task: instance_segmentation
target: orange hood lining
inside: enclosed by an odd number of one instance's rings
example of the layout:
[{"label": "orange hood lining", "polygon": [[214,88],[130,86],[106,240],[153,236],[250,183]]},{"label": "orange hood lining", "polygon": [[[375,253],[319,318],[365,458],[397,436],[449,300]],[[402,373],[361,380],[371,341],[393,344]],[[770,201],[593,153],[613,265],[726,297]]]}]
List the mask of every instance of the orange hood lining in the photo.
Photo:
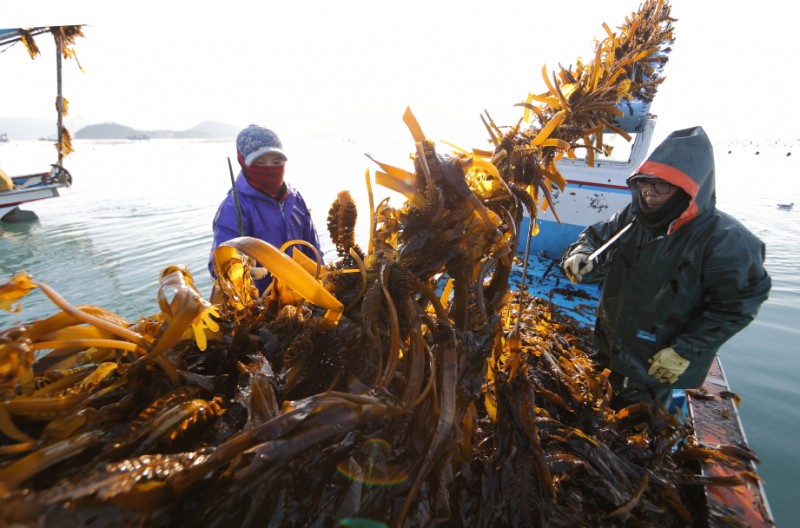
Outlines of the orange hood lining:
[{"label": "orange hood lining", "polygon": [[696,197],[699,190],[699,184],[688,175],[682,171],[670,165],[648,160],[643,163],[636,173],[657,177],[684,190],[690,197],[690,201],[686,209],[669,227],[668,233],[672,233],[680,227],[694,218],[699,214],[699,209],[696,202]]}]

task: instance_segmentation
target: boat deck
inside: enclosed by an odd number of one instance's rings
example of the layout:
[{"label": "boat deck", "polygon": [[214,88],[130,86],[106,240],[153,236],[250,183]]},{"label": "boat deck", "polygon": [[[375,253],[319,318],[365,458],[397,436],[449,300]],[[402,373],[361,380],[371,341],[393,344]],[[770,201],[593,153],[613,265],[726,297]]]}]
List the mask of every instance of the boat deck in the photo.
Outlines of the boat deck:
[{"label": "boat deck", "polygon": [[[756,459],[750,461],[748,470],[744,472],[720,459],[699,464],[697,471],[703,478],[727,483],[720,485],[706,484],[696,500],[702,504],[702,518],[696,518],[696,525],[707,527],[742,526],[755,527],[771,527],[775,525],[763,487],[756,471]],[[736,406],[739,397],[731,391],[717,356],[702,387],[697,389],[674,390],[671,410],[688,419],[699,444],[744,452],[750,452]],[[510,283],[515,290],[523,288],[532,295],[551,302],[582,325],[592,328],[601,292],[599,284],[571,284],[559,266],[559,260],[543,253],[530,256],[524,270],[522,259],[518,259],[511,274]],[[738,479],[739,484],[730,485]]]},{"label": "boat deck", "polygon": [[[750,471],[743,478],[739,477],[740,472],[722,462],[701,464],[701,473],[704,477],[740,479],[742,484],[735,486],[705,486],[706,516],[704,526],[715,527],[724,527],[733,525],[753,527],[770,527],[775,526],[762,484],[756,473],[755,460],[749,462]],[[748,449],[748,445],[737,409],[738,396],[730,390],[718,356],[713,363],[703,386],[697,390],[686,390],[688,414],[699,442],[706,445]]]}]

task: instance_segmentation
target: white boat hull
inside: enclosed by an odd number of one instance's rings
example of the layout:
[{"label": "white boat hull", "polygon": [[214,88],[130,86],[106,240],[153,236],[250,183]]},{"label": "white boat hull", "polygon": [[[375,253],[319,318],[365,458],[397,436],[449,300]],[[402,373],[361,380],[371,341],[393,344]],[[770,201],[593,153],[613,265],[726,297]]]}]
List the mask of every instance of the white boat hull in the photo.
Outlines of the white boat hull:
[{"label": "white boat hull", "polygon": [[45,173],[10,178],[14,186],[10,189],[0,190],[0,221],[14,211],[21,205],[26,203],[59,196],[59,189],[69,187],[72,178],[66,170],[60,168],[57,173],[55,168],[55,174]]},{"label": "white boat hull", "polygon": [[[630,202],[631,196],[626,180],[646,159],[655,126],[655,118],[649,118],[644,123],[643,130],[632,134],[634,138],[631,145],[621,144],[615,147],[621,160],[609,159],[596,159],[593,166],[589,167],[585,159],[562,160],[557,163],[560,172],[567,182],[564,191],[554,190],[553,201],[557,219],[551,208],[538,212],[539,233],[531,241],[531,251],[535,254],[551,258],[559,258],[566,247],[577,239],[580,232],[588,226],[607,219]],[[522,233],[527,232],[530,220],[526,217],[523,222]],[[527,237],[521,236],[519,250],[523,250]]]}]

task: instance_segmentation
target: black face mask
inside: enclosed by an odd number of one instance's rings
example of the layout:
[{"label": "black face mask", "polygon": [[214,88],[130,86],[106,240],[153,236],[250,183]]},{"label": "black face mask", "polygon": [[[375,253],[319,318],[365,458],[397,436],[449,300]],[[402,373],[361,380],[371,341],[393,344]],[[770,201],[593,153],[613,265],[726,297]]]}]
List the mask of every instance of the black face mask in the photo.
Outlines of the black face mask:
[{"label": "black face mask", "polygon": [[674,195],[671,197],[659,207],[653,210],[648,210],[643,200],[641,192],[637,192],[638,207],[639,211],[636,218],[644,225],[658,231],[664,230],[685,211],[690,201],[690,196],[683,189],[678,188]]}]

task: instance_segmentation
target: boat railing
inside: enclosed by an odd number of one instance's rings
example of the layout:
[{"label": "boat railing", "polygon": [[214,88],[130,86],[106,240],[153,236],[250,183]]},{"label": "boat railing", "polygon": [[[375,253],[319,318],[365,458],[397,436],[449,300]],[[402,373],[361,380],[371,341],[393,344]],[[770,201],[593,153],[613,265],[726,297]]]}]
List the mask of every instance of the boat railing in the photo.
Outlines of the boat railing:
[{"label": "boat railing", "polygon": [[70,186],[72,183],[72,177],[68,170],[62,166],[57,164],[53,164],[51,170],[47,172],[32,173],[27,175],[13,176],[11,179],[14,185],[14,189],[24,189],[54,185],[57,186]]}]

